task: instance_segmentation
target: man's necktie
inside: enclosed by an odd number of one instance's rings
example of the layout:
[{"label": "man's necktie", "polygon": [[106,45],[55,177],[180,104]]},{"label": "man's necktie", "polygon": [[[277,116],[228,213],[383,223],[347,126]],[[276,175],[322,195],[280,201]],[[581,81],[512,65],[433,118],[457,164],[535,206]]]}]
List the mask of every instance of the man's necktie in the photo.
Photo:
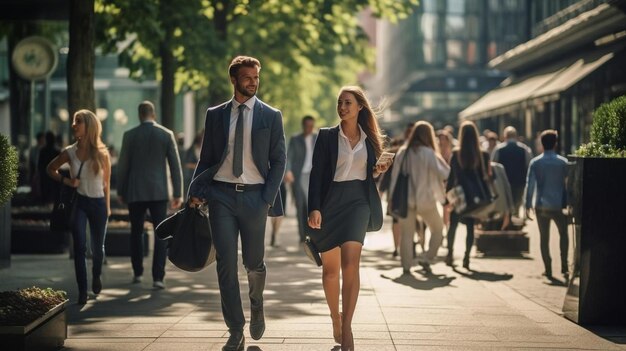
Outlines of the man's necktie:
[{"label": "man's necktie", "polygon": [[233,161],[233,175],[238,178],[242,175],[243,171],[243,138],[244,128],[243,124],[244,120],[244,110],[246,105],[242,104],[238,106],[239,112],[235,132],[234,150]]}]

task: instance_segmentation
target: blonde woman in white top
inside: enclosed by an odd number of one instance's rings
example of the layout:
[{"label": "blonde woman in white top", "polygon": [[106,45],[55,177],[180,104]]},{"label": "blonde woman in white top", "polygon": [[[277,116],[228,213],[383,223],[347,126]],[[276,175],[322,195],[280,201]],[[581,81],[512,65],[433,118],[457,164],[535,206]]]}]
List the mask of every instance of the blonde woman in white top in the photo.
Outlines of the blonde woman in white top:
[{"label": "blonde woman in white top", "polygon": [[408,274],[412,265],[413,255],[412,247],[417,215],[421,216],[431,232],[428,249],[420,263],[426,270],[430,270],[430,264],[436,256],[442,241],[443,221],[437,207],[437,202],[445,203],[444,183],[450,172],[450,168],[439,152],[438,146],[435,140],[435,134],[432,125],[425,121],[419,121],[415,125],[408,139],[398,152],[396,158],[396,167],[393,167],[389,194],[393,193],[401,169],[405,166],[409,176],[408,210],[406,218],[398,218],[401,229],[400,255],[404,273]]},{"label": "blonde woman in white top", "polygon": [[[72,233],[74,249],[74,263],[79,292],[78,304],[85,304],[87,300],[86,235],[86,225],[89,220],[91,239],[91,248],[93,256],[92,278],[92,290],[97,296],[103,287],[100,278],[104,256],[104,242],[108,217],[110,213],[110,178],[111,170],[110,157],[107,149],[101,140],[102,126],[94,113],[88,110],[78,110],[73,117],[72,129],[76,142],[66,148],[54,159],[48,164],[47,171],[50,177],[66,185],[77,188],[77,203],[75,219],[72,225]],[[58,173],[59,168],[65,163],[69,163],[71,179]]]}]

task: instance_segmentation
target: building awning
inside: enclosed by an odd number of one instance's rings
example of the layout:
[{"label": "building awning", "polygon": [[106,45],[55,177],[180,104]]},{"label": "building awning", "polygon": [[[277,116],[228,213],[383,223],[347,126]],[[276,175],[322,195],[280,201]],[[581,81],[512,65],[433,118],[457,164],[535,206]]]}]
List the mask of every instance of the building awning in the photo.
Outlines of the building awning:
[{"label": "building awning", "polygon": [[581,80],[599,68],[614,57],[614,52],[595,52],[564,60],[548,67],[519,78],[512,77],[506,80],[500,87],[493,90],[459,113],[459,118],[475,120],[491,116],[512,108],[531,99],[545,97],[554,97],[558,98],[558,94],[569,89]]},{"label": "building awning", "polygon": [[536,98],[557,94],[563,91],[567,90],[594,71],[613,58],[615,54],[611,52],[612,53],[598,54],[593,54],[579,59],[562,71],[552,80],[540,88],[531,95],[531,97]]},{"label": "building awning", "polygon": [[500,87],[492,90],[465,109],[458,114],[463,119],[467,118],[478,119],[485,117],[484,114],[492,111],[510,107],[513,105],[518,104],[528,99],[532,93],[554,78],[563,68],[555,67],[551,67],[548,69],[544,69],[535,73],[518,78],[512,77],[504,81]]}]

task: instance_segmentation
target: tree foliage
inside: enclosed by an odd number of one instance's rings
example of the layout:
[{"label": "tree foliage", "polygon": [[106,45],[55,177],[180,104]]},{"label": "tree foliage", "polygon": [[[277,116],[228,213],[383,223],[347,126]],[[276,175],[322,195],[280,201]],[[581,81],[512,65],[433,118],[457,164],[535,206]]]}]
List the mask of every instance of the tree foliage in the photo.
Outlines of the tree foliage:
[{"label": "tree foliage", "polygon": [[140,79],[147,76],[155,76],[160,80],[163,62],[160,53],[165,45],[172,54],[175,76],[172,85],[175,92],[188,90],[199,91],[199,99],[210,105],[228,98],[232,93],[227,74],[227,66],[233,55],[244,54],[258,57],[262,63],[260,96],[269,103],[282,109],[287,119],[295,126],[303,113],[334,115],[334,103],[336,91],[341,84],[355,83],[357,73],[371,61],[366,36],[357,23],[358,12],[370,6],[375,16],[382,16],[393,21],[407,16],[418,0],[346,0],[342,1],[320,0],[189,0],[185,2],[168,0],[97,0],[96,11],[98,15],[98,38],[105,50],[119,53],[121,63],[131,69],[133,77]]}]

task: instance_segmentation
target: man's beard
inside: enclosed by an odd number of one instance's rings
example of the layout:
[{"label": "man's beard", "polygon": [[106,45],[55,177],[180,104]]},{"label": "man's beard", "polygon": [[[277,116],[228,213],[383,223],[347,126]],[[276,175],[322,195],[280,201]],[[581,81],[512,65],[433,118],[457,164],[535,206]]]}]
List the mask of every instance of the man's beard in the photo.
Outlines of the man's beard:
[{"label": "man's beard", "polygon": [[258,85],[257,87],[254,91],[254,92],[251,93],[246,89],[238,83],[236,85],[236,90],[242,95],[250,98],[254,96],[255,96],[256,93],[258,89]]}]

